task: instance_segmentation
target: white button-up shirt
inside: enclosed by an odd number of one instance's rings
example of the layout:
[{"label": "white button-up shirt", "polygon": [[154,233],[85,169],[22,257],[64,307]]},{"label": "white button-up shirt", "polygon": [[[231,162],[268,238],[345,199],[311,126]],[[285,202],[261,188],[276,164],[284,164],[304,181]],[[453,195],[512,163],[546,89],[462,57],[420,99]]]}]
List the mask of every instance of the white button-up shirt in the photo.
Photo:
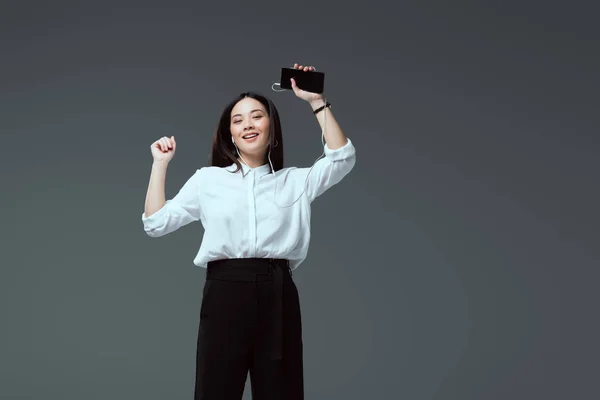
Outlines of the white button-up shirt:
[{"label": "white button-up shirt", "polygon": [[142,212],[142,221],[145,232],[152,237],[164,236],[194,221],[201,221],[205,231],[197,254],[193,261],[195,265],[206,268],[209,261],[230,258],[283,258],[289,260],[291,269],[296,269],[307,256],[310,238],[311,203],[328,189],[342,180],[351,170],[355,164],[355,148],[349,138],[343,147],[333,150],[324,145],[325,157],[318,160],[312,168],[287,167],[273,174],[269,163],[253,169],[242,163],[242,171],[234,172],[236,164],[225,167],[203,167],[195,172],[172,199],[168,200],[162,208],[148,217]]}]

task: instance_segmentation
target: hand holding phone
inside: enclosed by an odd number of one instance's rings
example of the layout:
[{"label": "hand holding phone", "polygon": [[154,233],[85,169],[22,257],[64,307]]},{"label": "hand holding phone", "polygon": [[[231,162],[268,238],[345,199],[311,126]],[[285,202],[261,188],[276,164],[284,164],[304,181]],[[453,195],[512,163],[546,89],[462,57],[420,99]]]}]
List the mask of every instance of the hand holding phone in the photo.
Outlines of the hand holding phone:
[{"label": "hand holding phone", "polygon": [[325,74],[323,72],[311,71],[305,71],[293,68],[282,68],[281,71],[280,88],[285,89],[292,90],[291,81],[292,77],[294,79],[298,88],[309,92],[322,94],[324,90],[324,78]]}]

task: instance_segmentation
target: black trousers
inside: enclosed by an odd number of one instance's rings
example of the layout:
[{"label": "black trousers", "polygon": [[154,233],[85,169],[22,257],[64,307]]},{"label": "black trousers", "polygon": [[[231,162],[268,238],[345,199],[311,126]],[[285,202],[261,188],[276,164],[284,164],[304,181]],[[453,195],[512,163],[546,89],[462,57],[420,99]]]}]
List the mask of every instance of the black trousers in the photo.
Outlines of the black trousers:
[{"label": "black trousers", "polygon": [[208,263],[200,313],[197,350],[195,400],[238,400],[242,398],[248,371],[250,375],[253,400],[304,400],[303,377],[303,352],[301,314],[297,288],[293,280],[288,260],[280,259],[246,258],[221,260]]}]

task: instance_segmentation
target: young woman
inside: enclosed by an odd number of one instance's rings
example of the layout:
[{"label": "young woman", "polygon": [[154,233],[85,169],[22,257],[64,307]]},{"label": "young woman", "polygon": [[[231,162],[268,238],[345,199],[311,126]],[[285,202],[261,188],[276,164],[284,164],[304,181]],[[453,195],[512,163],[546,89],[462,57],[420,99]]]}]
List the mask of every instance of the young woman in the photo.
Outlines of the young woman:
[{"label": "young woman", "polygon": [[[198,169],[171,200],[165,200],[165,181],[167,166],[176,151],[175,137],[163,137],[150,145],[154,160],[142,219],[146,233],[152,237],[162,236],[194,221],[201,221],[205,231],[194,265],[206,268],[206,277],[201,304],[197,348],[195,400],[241,400],[248,371],[254,400],[280,399],[297,400],[304,399],[301,313],[297,289],[291,273],[305,259],[309,245],[311,203],[350,172],[355,163],[355,150],[351,141],[344,136],[322,95],[300,90],[292,79],[292,88],[297,97],[309,103],[325,135],[324,157],[316,162],[312,168],[284,167],[282,130],[277,110],[271,101],[256,93],[243,93],[224,109],[214,135],[211,166]],[[315,68],[295,64],[293,68],[311,71]]]}]

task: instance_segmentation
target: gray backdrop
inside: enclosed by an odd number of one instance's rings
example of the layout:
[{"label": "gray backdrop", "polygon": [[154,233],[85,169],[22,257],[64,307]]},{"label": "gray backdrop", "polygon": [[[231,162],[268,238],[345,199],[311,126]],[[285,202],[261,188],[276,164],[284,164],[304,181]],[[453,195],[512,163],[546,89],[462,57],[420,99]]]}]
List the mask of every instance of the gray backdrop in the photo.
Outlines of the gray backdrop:
[{"label": "gray backdrop", "polygon": [[224,104],[243,90],[256,90],[272,98],[280,110],[285,138],[286,166],[309,166],[322,154],[321,132],[309,106],[290,92],[271,92],[281,67],[300,61],[326,73],[326,95],[345,134],[355,142],[358,162],[350,175],[314,203],[310,255],[295,273],[303,310],[306,399],[598,399],[598,306],[599,141],[598,136],[599,38],[595,11],[591,6],[542,2],[358,2],[119,2],[2,2],[0,9],[0,109],[2,200],[0,303],[0,399],[191,399],[193,391],[196,336],[204,271],[192,265],[203,231],[199,222],[157,240],[144,234],[141,219],[151,164],[150,143],[164,135],[176,135],[178,151],[168,171],[167,197],[172,197],[197,168],[207,165],[213,130]]}]

